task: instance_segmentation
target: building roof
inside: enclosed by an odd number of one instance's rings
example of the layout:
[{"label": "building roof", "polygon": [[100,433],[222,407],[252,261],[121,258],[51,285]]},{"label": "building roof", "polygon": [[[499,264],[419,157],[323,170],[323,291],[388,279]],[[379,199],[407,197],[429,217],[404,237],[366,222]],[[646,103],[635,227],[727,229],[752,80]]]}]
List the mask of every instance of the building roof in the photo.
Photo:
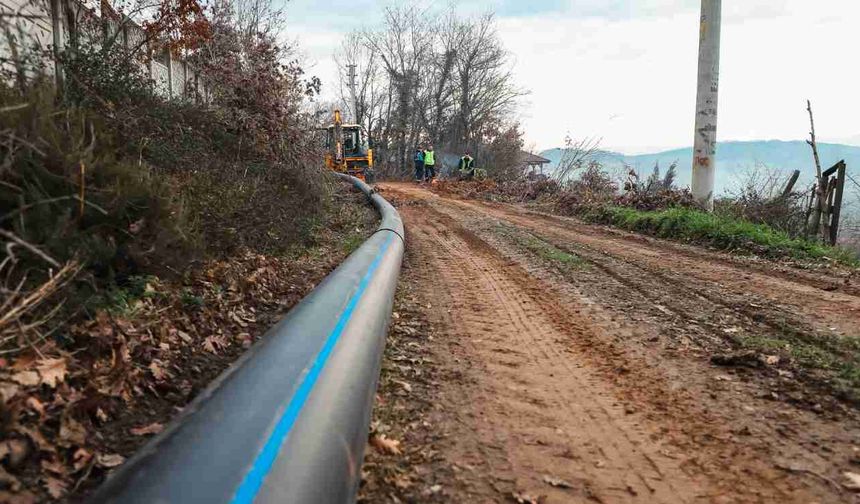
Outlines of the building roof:
[{"label": "building roof", "polygon": [[521,162],[526,165],[540,165],[547,164],[551,163],[551,161],[543,157],[525,151],[521,151],[520,154]]}]

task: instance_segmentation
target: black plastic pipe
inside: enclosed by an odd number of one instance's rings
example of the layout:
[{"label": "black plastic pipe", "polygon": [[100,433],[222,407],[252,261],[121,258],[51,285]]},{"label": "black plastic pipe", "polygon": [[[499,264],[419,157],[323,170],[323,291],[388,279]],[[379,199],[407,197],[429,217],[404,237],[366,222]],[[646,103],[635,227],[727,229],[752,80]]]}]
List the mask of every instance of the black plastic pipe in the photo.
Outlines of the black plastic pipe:
[{"label": "black plastic pipe", "polygon": [[383,217],[379,229],[227,371],[200,394],[164,432],[152,440],[102,485],[90,501],[94,503],[150,504],[221,503],[352,503],[361,479],[360,472],[385,339],[404,249],[403,225],[395,209],[360,180],[345,176],[366,193]]}]

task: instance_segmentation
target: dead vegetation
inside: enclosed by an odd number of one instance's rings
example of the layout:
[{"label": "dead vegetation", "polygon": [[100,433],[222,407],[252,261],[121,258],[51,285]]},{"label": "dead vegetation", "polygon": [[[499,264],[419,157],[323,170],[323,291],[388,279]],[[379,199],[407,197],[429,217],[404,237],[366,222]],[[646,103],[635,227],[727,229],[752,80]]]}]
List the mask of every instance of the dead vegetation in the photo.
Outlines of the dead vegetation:
[{"label": "dead vegetation", "polygon": [[760,224],[765,224],[792,237],[804,236],[806,229],[806,222],[812,191],[786,189],[791,177],[771,167],[760,165],[746,171],[738,188],[726,197],[715,199],[715,209],[717,213]]},{"label": "dead vegetation", "polygon": [[[15,346],[6,346],[5,356],[0,360],[0,392],[3,398],[0,455],[4,465],[5,501],[28,502],[83,496],[152,435],[158,433],[173,416],[347,255],[352,235],[366,236],[375,224],[375,217],[359,195],[352,195],[336,205],[337,220],[330,221],[326,232],[318,235],[318,246],[294,256],[268,255],[247,250],[221,259],[208,260],[175,280],[151,275],[130,277],[122,286],[105,287],[91,302],[92,312],[73,317],[37,341],[25,335],[25,309],[4,311],[4,323]],[[10,297],[23,307],[34,306],[29,299],[52,300],[44,295],[53,287],[43,286],[39,290]],[[66,282],[81,265],[73,263],[54,275],[53,286]],[[14,313],[23,315],[13,321]]]},{"label": "dead vegetation", "polygon": [[222,3],[203,20],[195,7],[186,13],[209,28],[195,31],[194,61],[210,78],[211,102],[192,95],[168,101],[158,94],[140,59],[92,30],[58,56],[66,80],[60,88],[44,69],[54,63],[38,50],[27,56],[27,74],[0,83],[0,396],[0,502],[20,503],[79,499],[157,431],[351,251],[375,225],[376,217],[360,195],[347,195],[321,171],[302,105],[317,83],[305,80],[298,65],[283,63],[292,50],[274,43],[263,2],[241,7],[262,12],[239,12]]}]

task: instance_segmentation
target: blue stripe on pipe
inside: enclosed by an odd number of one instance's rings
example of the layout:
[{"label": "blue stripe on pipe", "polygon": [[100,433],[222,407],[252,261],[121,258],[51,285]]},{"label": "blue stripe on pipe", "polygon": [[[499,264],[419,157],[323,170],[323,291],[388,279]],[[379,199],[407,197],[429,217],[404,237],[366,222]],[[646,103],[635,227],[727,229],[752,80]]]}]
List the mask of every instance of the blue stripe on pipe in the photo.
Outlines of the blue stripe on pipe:
[{"label": "blue stripe on pipe", "polygon": [[298,417],[330,355],[368,285],[373,274],[378,267],[393,239],[393,232],[388,237],[379,253],[374,259],[367,272],[361,280],[356,291],[349,300],[336,325],[328,336],[322,348],[314,360],[302,382],[261,450],[257,456],[230,503],[233,504],[249,504],[253,502],[275,462],[281,447]]}]

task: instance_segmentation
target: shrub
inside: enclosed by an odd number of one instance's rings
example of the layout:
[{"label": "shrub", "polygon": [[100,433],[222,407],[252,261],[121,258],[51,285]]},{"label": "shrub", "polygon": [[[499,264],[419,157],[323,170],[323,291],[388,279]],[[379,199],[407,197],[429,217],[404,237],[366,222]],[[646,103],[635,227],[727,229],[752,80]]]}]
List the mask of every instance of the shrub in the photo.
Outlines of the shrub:
[{"label": "shrub", "polygon": [[[280,63],[286,55],[269,36],[251,36],[233,60],[209,58],[206,73],[215,78],[222,63],[229,79],[213,80],[214,100],[208,104],[164,100],[157,95],[141,62],[119,45],[82,40],[61,55],[67,83],[59,94],[53,87],[53,79],[33,70],[16,80],[0,82],[0,135],[4,166],[0,174],[0,227],[8,253],[0,267],[7,291],[6,305],[23,309],[13,321],[35,331],[31,340],[39,339],[39,327],[65,309],[69,316],[88,307],[88,298],[123,285],[141,274],[178,272],[202,255],[222,256],[244,246],[263,252],[284,251],[313,237],[328,201],[328,186],[312,143],[301,103],[308,90],[298,65]],[[210,43],[222,44],[238,35],[235,20],[226,19]],[[38,303],[26,305],[29,293],[39,293]],[[4,317],[0,330],[6,342],[7,321]],[[47,301],[62,291],[64,302]]]},{"label": "shrub", "polygon": [[597,161],[590,161],[578,179],[569,180],[565,183],[556,203],[557,210],[562,214],[571,215],[578,214],[589,209],[610,204],[616,196],[618,187]]},{"label": "shrub", "polygon": [[141,106],[152,103],[156,99],[153,83],[146,74],[138,58],[118,46],[107,47],[85,44],[78,47],[61,52],[59,56],[67,83],[64,89],[64,97],[67,103],[104,110],[108,114],[118,106]]},{"label": "shrub", "polygon": [[6,168],[0,176],[3,186],[0,195],[3,227],[29,243],[36,244],[60,263],[79,256],[91,263],[95,272],[109,276],[135,263],[131,259],[138,251],[133,242],[146,242],[148,247],[174,242],[184,216],[177,204],[177,194],[166,180],[157,176],[149,166],[127,158],[117,146],[118,139],[111,125],[96,113],[81,107],[57,107],[53,87],[38,79],[24,94],[7,86],[0,86],[0,106],[14,109],[0,115],[0,126],[9,140],[1,147]]},{"label": "shrub", "polygon": [[794,237],[804,236],[810,191],[793,191],[783,195],[788,176],[762,165],[748,171],[744,176],[739,190],[727,197],[716,199],[715,204],[715,212],[721,215],[767,225]]},{"label": "shrub", "polygon": [[692,193],[686,188],[682,189],[676,188],[674,184],[676,177],[676,163],[671,164],[662,177],[658,162],[647,179],[642,180],[635,170],[628,168],[628,176],[624,186],[625,192],[614,201],[616,205],[642,210],[658,210],[678,207],[691,208],[696,206]]}]

